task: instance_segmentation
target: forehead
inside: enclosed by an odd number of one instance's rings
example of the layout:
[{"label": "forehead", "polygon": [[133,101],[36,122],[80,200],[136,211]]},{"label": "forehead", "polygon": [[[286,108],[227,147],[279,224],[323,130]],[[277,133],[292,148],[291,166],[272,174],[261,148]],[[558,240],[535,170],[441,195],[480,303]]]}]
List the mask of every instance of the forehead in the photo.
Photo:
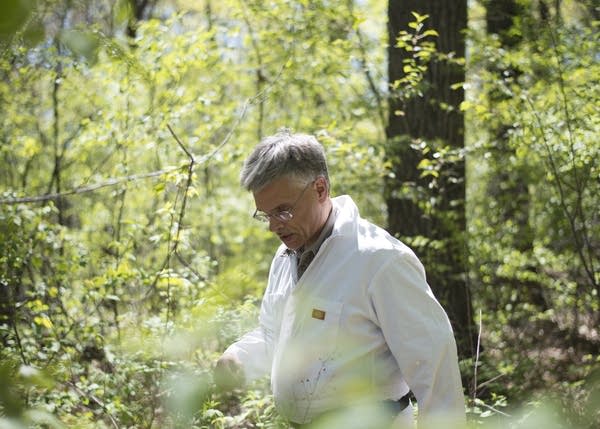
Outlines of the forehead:
[{"label": "forehead", "polygon": [[303,184],[296,179],[287,177],[283,177],[274,180],[258,191],[253,194],[256,206],[257,209],[264,212],[270,212],[277,209],[281,209],[294,203],[299,193],[302,189]]}]

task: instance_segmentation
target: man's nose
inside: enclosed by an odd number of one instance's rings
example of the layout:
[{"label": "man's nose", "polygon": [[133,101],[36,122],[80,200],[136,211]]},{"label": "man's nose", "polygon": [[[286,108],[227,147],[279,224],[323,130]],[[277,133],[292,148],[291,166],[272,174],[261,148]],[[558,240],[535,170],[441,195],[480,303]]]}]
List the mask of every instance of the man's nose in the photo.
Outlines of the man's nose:
[{"label": "man's nose", "polygon": [[283,225],[283,222],[274,217],[269,217],[269,229],[270,231],[275,233],[281,229]]}]

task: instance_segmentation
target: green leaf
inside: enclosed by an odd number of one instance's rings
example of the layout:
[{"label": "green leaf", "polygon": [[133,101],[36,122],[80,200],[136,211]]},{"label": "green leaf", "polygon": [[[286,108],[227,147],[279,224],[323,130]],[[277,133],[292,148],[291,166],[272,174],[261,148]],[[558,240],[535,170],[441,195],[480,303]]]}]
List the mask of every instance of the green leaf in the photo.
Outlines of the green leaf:
[{"label": "green leaf", "polygon": [[115,7],[115,11],[114,18],[115,16],[115,21],[118,25],[122,25],[130,20],[133,15],[133,11],[131,5],[131,0],[118,0]]},{"label": "green leaf", "polygon": [[415,18],[417,23],[421,23],[426,20],[426,19],[430,16],[426,14],[424,15],[420,15],[419,13],[412,11],[411,13]]}]

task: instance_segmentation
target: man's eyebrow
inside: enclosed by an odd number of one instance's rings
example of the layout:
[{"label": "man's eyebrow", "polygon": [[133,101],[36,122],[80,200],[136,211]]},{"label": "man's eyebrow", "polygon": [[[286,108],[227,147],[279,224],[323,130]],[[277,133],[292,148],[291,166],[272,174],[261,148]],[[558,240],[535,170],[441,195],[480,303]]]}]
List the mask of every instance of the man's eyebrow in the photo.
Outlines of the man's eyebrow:
[{"label": "man's eyebrow", "polygon": [[266,211],[258,210],[264,213],[270,213],[283,211],[288,209],[289,207],[289,203],[283,203],[275,207],[267,212]]},{"label": "man's eyebrow", "polygon": [[274,208],[274,210],[283,211],[281,210],[286,210],[290,208],[292,204],[288,203],[282,203]]}]

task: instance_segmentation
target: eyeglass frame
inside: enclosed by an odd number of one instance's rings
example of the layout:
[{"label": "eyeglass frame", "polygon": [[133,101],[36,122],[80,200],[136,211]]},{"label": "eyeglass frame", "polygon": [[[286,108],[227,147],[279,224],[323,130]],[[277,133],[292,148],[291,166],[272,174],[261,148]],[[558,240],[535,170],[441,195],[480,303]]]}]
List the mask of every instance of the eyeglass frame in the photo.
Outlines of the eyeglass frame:
[{"label": "eyeglass frame", "polygon": [[259,211],[257,208],[252,216],[252,218],[260,222],[267,223],[272,219],[282,222],[288,222],[293,219],[293,210],[295,210],[302,197],[306,191],[311,185],[315,183],[317,179],[315,179],[306,184],[304,188],[296,200],[289,209],[279,211],[271,214]]}]

